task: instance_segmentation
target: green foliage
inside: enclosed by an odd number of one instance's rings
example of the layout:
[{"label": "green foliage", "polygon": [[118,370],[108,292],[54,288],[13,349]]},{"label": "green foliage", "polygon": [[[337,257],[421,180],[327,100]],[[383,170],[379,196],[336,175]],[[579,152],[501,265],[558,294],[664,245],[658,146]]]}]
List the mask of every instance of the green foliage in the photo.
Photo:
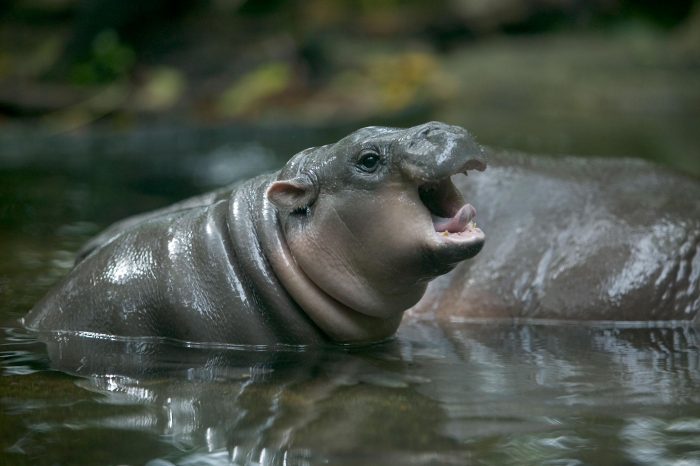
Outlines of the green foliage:
[{"label": "green foliage", "polygon": [[186,88],[187,84],[184,74],[180,70],[170,67],[164,66],[160,66],[149,70],[146,74],[144,82],[140,88],[136,90],[136,99],[138,103],[138,108],[148,111],[162,111],[173,107],[182,96]]},{"label": "green foliage", "polygon": [[227,116],[236,116],[250,111],[260,102],[284,91],[290,84],[292,74],[288,64],[281,62],[272,62],[261,66],[245,75],[231,85],[223,94],[219,105],[221,113]]},{"label": "green foliage", "polygon": [[108,83],[126,77],[135,63],[135,53],[130,47],[122,42],[114,30],[104,30],[97,35],[93,41],[90,57],[87,61],[74,65],[70,74],[71,81],[77,84],[87,85]]}]

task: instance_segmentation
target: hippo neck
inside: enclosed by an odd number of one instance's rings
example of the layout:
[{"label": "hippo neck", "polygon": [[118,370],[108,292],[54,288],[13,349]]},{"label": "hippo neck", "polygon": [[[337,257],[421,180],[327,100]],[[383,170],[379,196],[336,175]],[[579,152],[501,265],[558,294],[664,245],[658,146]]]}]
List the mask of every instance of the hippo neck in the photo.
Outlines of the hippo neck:
[{"label": "hippo neck", "polygon": [[257,193],[258,198],[255,203],[260,206],[256,227],[264,253],[275,275],[292,299],[321,330],[333,341],[345,343],[357,343],[379,341],[387,338],[394,334],[401,320],[401,315],[386,319],[369,316],[348,307],[336,300],[316,285],[297,264],[288,246],[275,208],[268,200],[263,189]]},{"label": "hippo neck", "polygon": [[[272,179],[272,175],[263,175],[247,181],[235,187],[231,193],[226,221],[232,250],[232,257],[234,268],[240,271],[241,281],[245,289],[239,298],[252,308],[249,312],[257,313],[259,319],[263,324],[258,331],[268,332],[266,341],[294,345],[325,342],[327,337],[295,302],[273,271],[268,258],[272,255],[263,235],[267,227],[261,213],[262,208],[260,200]],[[259,336],[260,341],[266,340]]]}]

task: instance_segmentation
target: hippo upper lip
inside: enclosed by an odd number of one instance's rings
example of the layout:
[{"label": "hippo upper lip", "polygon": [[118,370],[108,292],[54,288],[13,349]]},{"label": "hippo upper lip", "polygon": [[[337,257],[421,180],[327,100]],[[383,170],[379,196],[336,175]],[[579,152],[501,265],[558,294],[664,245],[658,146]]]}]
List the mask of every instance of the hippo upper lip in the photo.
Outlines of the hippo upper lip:
[{"label": "hippo upper lip", "polygon": [[464,173],[466,176],[468,170],[476,170],[481,172],[485,171],[487,167],[486,163],[481,160],[475,159],[473,158],[466,161],[459,171]]}]

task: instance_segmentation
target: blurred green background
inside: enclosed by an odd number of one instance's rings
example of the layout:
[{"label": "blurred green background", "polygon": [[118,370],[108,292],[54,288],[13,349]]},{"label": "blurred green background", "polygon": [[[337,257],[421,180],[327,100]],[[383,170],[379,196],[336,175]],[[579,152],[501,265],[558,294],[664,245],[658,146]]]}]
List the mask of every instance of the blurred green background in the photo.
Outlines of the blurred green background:
[{"label": "blurred green background", "polygon": [[641,157],[656,160],[690,174],[700,175],[700,3],[696,1],[570,0],[249,0],[3,0],[0,4],[0,136],[22,134],[0,145],[20,158],[27,135],[40,139],[44,135],[123,134],[126,142],[134,131],[152,128],[253,128],[352,128],[365,124],[408,125],[434,118],[467,127],[485,144],[537,153]]}]

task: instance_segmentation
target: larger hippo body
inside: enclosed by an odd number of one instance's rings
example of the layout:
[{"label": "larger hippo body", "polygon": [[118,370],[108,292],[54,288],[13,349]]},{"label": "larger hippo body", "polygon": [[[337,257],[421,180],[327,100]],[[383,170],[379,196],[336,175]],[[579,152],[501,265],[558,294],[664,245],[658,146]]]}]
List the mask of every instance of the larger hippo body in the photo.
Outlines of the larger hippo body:
[{"label": "larger hippo body", "polygon": [[511,318],[556,321],[612,321],[622,324],[664,321],[700,321],[700,185],[697,180],[677,174],[642,160],[536,156],[513,153],[489,153],[487,170],[455,181],[465,198],[479,208],[478,222],[489,237],[482,251],[472,260],[463,262],[452,272],[435,280],[413,311],[417,315],[477,319]]}]

